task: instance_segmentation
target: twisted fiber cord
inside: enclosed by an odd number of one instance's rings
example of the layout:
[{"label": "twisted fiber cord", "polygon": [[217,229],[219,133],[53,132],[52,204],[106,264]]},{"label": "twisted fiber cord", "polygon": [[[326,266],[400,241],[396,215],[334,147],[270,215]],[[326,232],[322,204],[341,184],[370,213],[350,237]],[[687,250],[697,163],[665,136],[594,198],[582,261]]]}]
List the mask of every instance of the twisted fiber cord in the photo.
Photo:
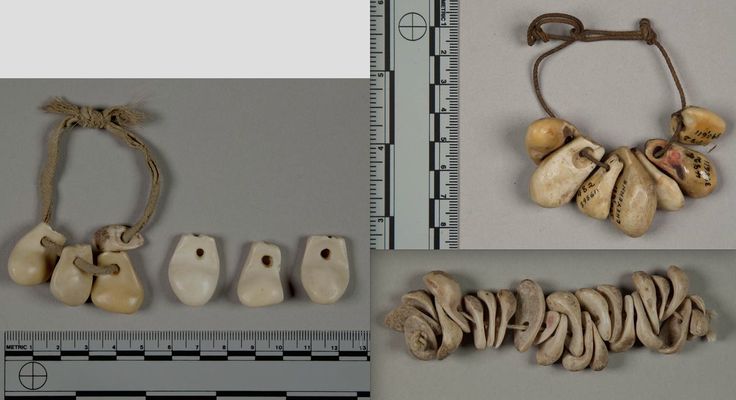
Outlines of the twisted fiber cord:
[{"label": "twisted fiber cord", "polygon": [[115,106],[100,110],[85,106],[77,106],[62,98],[54,98],[42,108],[45,112],[60,114],[65,116],[52,131],[48,140],[47,161],[42,171],[40,182],[40,189],[43,221],[49,223],[52,218],[54,206],[54,193],[55,177],[60,153],[59,146],[62,134],[75,126],[105,130],[122,140],[130,147],[143,152],[151,177],[151,185],[146,205],[141,217],[121,235],[123,242],[128,243],[136,234],[140,232],[152,217],[155,211],[160,192],[161,178],[158,166],[148,146],[133,132],[128,128],[139,124],[145,117],[144,113],[126,106]]},{"label": "twisted fiber cord", "polygon": [[[658,40],[657,35],[651,26],[651,22],[645,18],[640,20],[638,31],[618,31],[585,29],[582,22],[577,18],[571,15],[559,13],[547,13],[539,16],[532,21],[527,32],[527,42],[530,47],[540,40],[546,42],[553,40],[558,40],[564,42],[542,54],[535,60],[532,73],[532,79],[536,96],[546,113],[553,118],[557,117],[544,99],[541,89],[539,74],[539,70],[543,60],[576,42],[593,42],[611,40],[634,40],[643,41],[649,45],[655,45],[664,58],[673,80],[678,91],[682,108],[687,106],[684,90],[670,57],[664,47]],[[571,28],[568,35],[561,35],[548,33],[543,30],[542,25],[551,23],[571,25]],[[660,151],[660,155],[664,153],[682,128],[682,124],[678,124],[666,147]],[[603,165],[586,153],[582,155],[601,166]]]}]

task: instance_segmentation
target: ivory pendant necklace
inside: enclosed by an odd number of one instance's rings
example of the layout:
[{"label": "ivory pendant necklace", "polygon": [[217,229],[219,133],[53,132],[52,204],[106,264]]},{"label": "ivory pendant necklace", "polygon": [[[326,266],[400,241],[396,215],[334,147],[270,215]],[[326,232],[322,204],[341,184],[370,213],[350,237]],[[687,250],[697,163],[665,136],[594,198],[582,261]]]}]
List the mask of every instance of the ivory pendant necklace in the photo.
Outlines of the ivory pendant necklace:
[{"label": "ivory pendant necklace", "polygon": [[[90,298],[97,307],[110,312],[129,314],[134,313],[140,308],[144,297],[143,286],[126,252],[142,246],[144,242],[141,232],[155,211],[160,191],[161,176],[156,161],[146,144],[129,128],[138,124],[144,117],[143,113],[125,106],[116,106],[101,110],[76,105],[57,97],[44,107],[45,111],[65,116],[51,133],[48,140],[48,155],[40,180],[42,221],[18,241],[10,254],[8,268],[11,279],[19,285],[36,285],[51,280],[50,289],[53,296],[66,305],[75,306],[83,304]],[[95,233],[91,244],[66,245],[66,237],[52,228],[51,224],[54,208],[54,180],[60,154],[60,137],[75,126],[106,131],[143,154],[151,176],[151,187],[143,215],[132,225],[108,225],[101,228]]]},{"label": "ivory pendant necklace", "polygon": [[[632,237],[639,237],[647,232],[658,209],[670,211],[678,210],[685,205],[685,196],[697,198],[708,196],[718,185],[718,176],[715,164],[704,154],[692,149],[688,145],[707,145],[725,133],[726,125],[723,119],[708,109],[687,105],[684,90],[670,58],[647,19],[642,19],[638,31],[609,31],[585,29],[581,21],[571,15],[554,13],[539,16],[529,26],[527,40],[530,47],[538,41],[558,40],[564,42],[539,56],[534,63],[533,80],[536,96],[548,116],[532,123],[528,128],[525,141],[527,153],[537,167],[530,180],[529,191],[533,201],[543,207],[559,207],[575,199],[578,208],[583,214],[599,220],[609,219],[619,230]],[[681,109],[671,115],[671,136],[667,139],[652,139],[647,141],[642,149],[622,147],[610,152],[581,133],[573,124],[557,117],[544,100],[539,80],[539,69],[543,60],[576,42],[594,42],[606,40],[637,40],[656,46],[665,60],[680,97]],[[542,28],[544,24],[568,24],[572,27],[567,35],[546,33]]]}]

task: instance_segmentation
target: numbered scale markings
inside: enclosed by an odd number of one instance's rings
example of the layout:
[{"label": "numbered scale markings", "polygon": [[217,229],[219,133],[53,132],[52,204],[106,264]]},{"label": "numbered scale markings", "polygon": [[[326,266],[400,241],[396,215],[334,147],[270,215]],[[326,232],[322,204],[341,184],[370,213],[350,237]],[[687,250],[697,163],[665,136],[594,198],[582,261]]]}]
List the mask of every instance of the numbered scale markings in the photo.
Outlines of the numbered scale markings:
[{"label": "numbered scale markings", "polygon": [[370,158],[371,228],[371,246],[375,249],[434,249],[458,247],[459,128],[459,19],[458,0],[371,0]]},{"label": "numbered scale markings", "polygon": [[32,331],[9,331],[4,333],[4,393],[6,399],[145,398],[193,398],[302,399],[369,399],[370,364],[369,331],[202,331],[182,332],[160,331],[80,332]]}]

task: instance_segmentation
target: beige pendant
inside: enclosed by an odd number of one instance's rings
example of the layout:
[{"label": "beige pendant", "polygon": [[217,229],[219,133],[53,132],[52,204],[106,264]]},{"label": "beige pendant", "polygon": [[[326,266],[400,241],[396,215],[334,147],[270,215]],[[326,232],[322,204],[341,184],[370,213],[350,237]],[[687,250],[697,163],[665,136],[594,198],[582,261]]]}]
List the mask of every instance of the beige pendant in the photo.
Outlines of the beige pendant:
[{"label": "beige pendant", "polygon": [[207,303],[214,294],[218,281],[220,269],[220,261],[215,239],[209,236],[194,234],[182,235],[171,258],[168,269],[169,282],[173,291],[179,300],[184,304],[192,306],[201,306]]},{"label": "beige pendant", "polygon": [[63,245],[66,239],[63,235],[55,231],[47,223],[41,223],[36,226],[19,240],[11,252],[8,261],[8,269],[11,279],[16,283],[22,285],[35,285],[47,281],[51,276],[53,268],[56,262],[57,256],[41,245],[41,241],[44,237],[48,237],[52,241],[59,245]]},{"label": "beige pendant", "polygon": [[311,300],[319,304],[329,304],[334,303],[342,297],[349,284],[350,274],[347,250],[344,238],[332,236],[310,236],[307,242],[301,266],[301,279],[303,287]]},{"label": "beige pendant", "polygon": [[653,179],[655,184],[655,191],[657,195],[657,204],[659,209],[670,211],[675,211],[681,209],[685,204],[684,196],[677,183],[671,178],[660,171],[657,167],[652,164],[642,152],[637,149],[633,152]]},{"label": "beige pendant", "polygon": [[525,140],[526,149],[529,156],[535,164],[539,164],[543,158],[570,141],[575,137],[580,136],[580,133],[574,125],[564,120],[556,118],[543,118],[533,122],[528,128]]},{"label": "beige pendant", "polygon": [[114,264],[118,265],[120,269],[117,273],[97,276],[94,281],[91,294],[92,301],[98,307],[106,311],[117,313],[130,314],[134,313],[141,307],[144,297],[144,292],[143,287],[139,279],[127,254],[123,252],[104,252],[98,255],[97,260],[98,265],[107,265]]},{"label": "beige pendant", "polygon": [[280,275],[281,257],[281,252],[279,247],[275,245],[263,242],[254,242],[251,247],[240,276],[237,287],[238,296],[241,303],[250,307],[259,307],[273,305],[283,302],[284,297],[283,288]]},{"label": "beige pendant", "polygon": [[75,258],[79,258],[91,264],[93,261],[91,245],[76,245],[64,247],[52,275],[50,283],[50,290],[54,297],[63,303],[70,306],[77,306],[85,303],[90,295],[93,282],[93,276],[87,272],[83,271],[74,265]]},{"label": "beige pendant", "polygon": [[672,142],[662,156],[656,157],[660,150],[667,147],[667,141],[659,139],[653,139],[646,142],[645,155],[649,160],[677,182],[683,192],[691,197],[698,198],[707,196],[714,190],[718,182],[715,165],[703,154]]},{"label": "beige pendant", "polygon": [[608,218],[611,206],[611,198],[612,192],[618,177],[623,168],[623,164],[617,155],[613,154],[606,159],[605,163],[609,166],[608,170],[600,167],[578,188],[576,199],[579,210],[590,217],[602,220]]},{"label": "beige pendant", "polygon": [[677,138],[680,143],[700,145],[705,145],[718,138],[725,133],[726,127],[725,121],[719,116],[711,111],[704,108],[693,106],[688,106],[677,112],[672,115],[671,122],[672,131],[676,132],[677,127],[682,121],[682,129],[679,133]]},{"label": "beige pendant", "polygon": [[96,231],[93,237],[93,242],[97,250],[101,252],[110,251],[128,251],[139,247],[144,244],[144,239],[141,233],[139,232],[134,235],[128,243],[124,242],[122,237],[124,233],[129,227],[125,225],[116,224],[105,226]]},{"label": "beige pendant", "polygon": [[614,151],[624,164],[623,170],[617,181],[612,194],[612,202],[610,219],[618,228],[631,237],[638,237],[643,235],[649,228],[656,212],[657,202],[654,181],[650,175],[634,155],[632,151],[625,147],[621,147]]},{"label": "beige pendant", "polygon": [[584,149],[589,149],[591,155],[598,160],[604,155],[605,150],[599,145],[581,136],[555,151],[543,160],[532,175],[529,186],[531,198],[536,203],[543,207],[558,207],[570,201],[575,195],[578,189],[596,166],[593,162],[580,154]]}]

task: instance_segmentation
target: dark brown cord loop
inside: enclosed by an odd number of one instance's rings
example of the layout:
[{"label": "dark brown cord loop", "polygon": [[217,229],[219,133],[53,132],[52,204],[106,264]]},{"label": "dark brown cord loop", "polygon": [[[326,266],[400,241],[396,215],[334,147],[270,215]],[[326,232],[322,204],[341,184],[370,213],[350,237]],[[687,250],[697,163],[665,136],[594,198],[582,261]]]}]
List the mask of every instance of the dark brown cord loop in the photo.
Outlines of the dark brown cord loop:
[{"label": "dark brown cord loop", "polygon": [[[88,262],[82,258],[76,257],[75,258],[72,263],[78,268],[83,271],[93,275],[107,275],[119,272],[120,268],[117,264],[112,264],[103,266],[99,266]],[[63,249],[63,246],[53,241],[48,237],[44,236],[41,240],[41,245],[45,247],[48,251],[58,257],[60,256]]]},{"label": "dark brown cord loop", "polygon": [[[532,77],[535,93],[541,106],[549,116],[555,118],[556,116],[544,99],[541,90],[539,71],[541,63],[544,59],[577,41],[584,42],[592,42],[610,40],[638,40],[657,47],[665,60],[679,94],[682,108],[687,106],[684,90],[670,57],[658,39],[657,34],[652,27],[650,20],[644,18],[639,21],[639,30],[633,31],[617,31],[585,29],[582,22],[577,18],[568,14],[554,13],[549,13],[538,16],[530,23],[527,33],[527,42],[530,47],[539,40],[546,42],[550,40],[558,40],[564,42],[554,48],[543,53],[535,60],[532,73]],[[543,30],[542,25],[552,23],[570,24],[571,28],[568,35],[560,35],[548,33]]]}]

